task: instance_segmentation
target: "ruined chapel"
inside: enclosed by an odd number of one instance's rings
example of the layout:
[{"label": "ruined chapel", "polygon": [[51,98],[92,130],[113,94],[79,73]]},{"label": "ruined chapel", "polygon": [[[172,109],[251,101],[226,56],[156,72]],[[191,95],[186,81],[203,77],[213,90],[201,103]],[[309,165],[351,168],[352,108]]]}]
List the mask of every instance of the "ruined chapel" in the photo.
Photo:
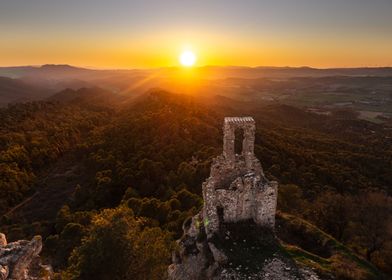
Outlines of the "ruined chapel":
[{"label": "ruined chapel", "polygon": [[[254,152],[255,130],[255,120],[251,117],[226,117],[224,120],[223,130],[224,134],[223,139],[223,153],[214,159],[212,164],[210,177],[203,184],[203,197],[204,201],[203,214],[204,223],[207,235],[211,236],[215,232],[219,230],[220,223],[225,222],[235,222],[247,220],[253,220],[256,224],[273,229],[275,222],[275,217],[277,198],[277,182],[270,182],[265,177],[260,162],[255,156]],[[239,155],[235,153],[235,132],[237,129],[242,130],[243,134],[242,151]]]}]

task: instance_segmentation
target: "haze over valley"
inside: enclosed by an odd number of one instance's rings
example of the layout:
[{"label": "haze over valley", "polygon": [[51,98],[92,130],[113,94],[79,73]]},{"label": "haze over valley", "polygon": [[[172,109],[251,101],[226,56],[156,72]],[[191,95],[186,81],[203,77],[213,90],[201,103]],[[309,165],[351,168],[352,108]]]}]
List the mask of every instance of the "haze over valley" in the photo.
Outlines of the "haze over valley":
[{"label": "haze over valley", "polygon": [[[3,107],[10,103],[49,99],[53,100],[64,90],[77,90],[81,88],[100,88],[124,99],[132,99],[150,89],[157,88],[169,91],[188,94],[196,97],[210,98],[217,95],[245,102],[260,102],[285,104],[295,106],[319,114],[329,114],[337,110],[347,110],[357,114],[358,118],[376,122],[387,122],[391,119],[392,107],[392,68],[347,68],[319,69],[307,67],[228,67],[206,66],[190,70],[177,67],[153,69],[115,70],[94,70],[66,65],[45,65],[38,67],[0,67],[0,103]],[[62,94],[67,99],[75,95],[71,93],[66,97]]]}]

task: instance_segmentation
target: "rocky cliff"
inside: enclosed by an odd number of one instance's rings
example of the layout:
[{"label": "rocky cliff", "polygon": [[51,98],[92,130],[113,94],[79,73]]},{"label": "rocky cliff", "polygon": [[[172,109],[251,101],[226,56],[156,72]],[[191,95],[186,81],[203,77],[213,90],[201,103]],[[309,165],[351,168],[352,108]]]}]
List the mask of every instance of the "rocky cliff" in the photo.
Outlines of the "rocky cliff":
[{"label": "rocky cliff", "polygon": [[51,275],[51,267],[42,264],[39,254],[42,248],[42,241],[40,236],[35,236],[31,241],[25,240],[21,240],[14,242],[7,243],[6,236],[0,232],[0,280],[10,279],[15,280],[49,280]]},{"label": "rocky cliff", "polygon": [[[183,226],[184,235],[178,242],[178,249],[173,255],[173,262],[168,271],[170,280],[235,279],[320,279],[313,271],[297,265],[286,253],[275,236],[275,218],[278,186],[276,182],[271,182],[265,177],[260,163],[254,154],[255,123],[252,117],[233,117],[225,118],[224,125],[223,153],[213,160],[210,176],[203,185],[203,193],[204,205],[199,214],[186,221]],[[241,154],[235,154],[235,129],[241,129],[244,133]]]},{"label": "rocky cliff", "polygon": [[252,222],[248,222],[226,223],[222,225],[218,234],[212,239],[208,239],[205,233],[205,229],[202,225],[197,229],[192,228],[193,221],[198,219],[197,215],[187,222],[192,226],[185,224],[183,237],[178,242],[178,250],[173,255],[173,263],[169,268],[169,279],[174,280],[194,280],[211,279],[215,280],[244,279],[276,279],[288,280],[307,279],[314,280],[321,279],[313,270],[305,266],[298,265],[287,253],[271,230],[267,228],[259,226]]}]

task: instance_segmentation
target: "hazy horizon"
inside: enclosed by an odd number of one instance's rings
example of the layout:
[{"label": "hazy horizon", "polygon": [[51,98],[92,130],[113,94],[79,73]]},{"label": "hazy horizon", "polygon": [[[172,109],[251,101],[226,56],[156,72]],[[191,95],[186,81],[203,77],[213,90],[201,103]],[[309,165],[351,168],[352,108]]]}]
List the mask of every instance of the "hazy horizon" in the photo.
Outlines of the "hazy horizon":
[{"label": "hazy horizon", "polygon": [[168,67],[178,65],[178,55],[185,49],[191,49],[197,56],[196,66],[211,65],[223,66],[234,65],[249,66],[270,65],[278,67],[290,66],[295,67],[307,66],[319,68],[383,67],[392,65],[392,16],[392,2],[387,0],[365,1],[350,0],[344,1],[301,0],[295,2],[287,0],[271,1],[259,1],[251,0],[239,2],[218,0],[214,1],[141,1],[137,0],[121,1],[86,0],[82,1],[36,0],[27,1],[16,0],[0,2],[0,29],[3,41],[0,47],[0,66],[19,65],[68,64],[92,68],[119,69]]},{"label": "hazy horizon", "polygon": [[[27,67],[40,68],[46,66],[67,66],[75,68],[85,69],[90,70],[147,70],[170,69],[179,69],[184,68],[180,65],[165,66],[145,67],[98,67],[86,65],[79,65],[64,63],[46,63],[42,64],[38,64],[34,65],[29,64],[11,65],[0,65],[0,68],[10,68]],[[324,70],[333,69],[347,69],[370,68],[392,68],[392,65],[370,66],[349,66],[341,67],[337,66],[325,67],[319,67],[308,65],[290,66],[292,65],[275,66],[277,65],[257,65],[253,66],[241,65],[200,65],[192,67],[193,69],[210,68],[208,67],[215,68],[247,68],[251,69],[264,68],[269,69],[278,68],[282,69],[284,68],[299,69],[304,68]],[[188,69],[187,71],[192,71],[192,69]]]}]

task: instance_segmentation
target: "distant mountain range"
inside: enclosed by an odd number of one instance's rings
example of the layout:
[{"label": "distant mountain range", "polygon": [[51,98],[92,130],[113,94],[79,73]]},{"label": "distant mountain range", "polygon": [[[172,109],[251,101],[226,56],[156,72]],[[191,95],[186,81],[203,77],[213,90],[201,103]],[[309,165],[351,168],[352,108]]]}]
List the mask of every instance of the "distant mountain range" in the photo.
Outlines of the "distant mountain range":
[{"label": "distant mountain range", "polygon": [[[195,68],[196,72],[213,75],[212,78],[233,77],[245,78],[286,76],[287,77],[310,76],[334,76],[338,75],[349,76],[392,76],[392,67],[374,67],[352,68],[331,68],[323,69],[308,67],[275,67],[265,66],[255,67],[233,66],[204,66]],[[65,64],[63,65],[48,64],[40,66],[28,66],[0,67],[0,76],[15,78],[19,78],[29,76],[39,76],[45,78],[76,78],[80,79],[95,76],[105,76],[109,74],[131,74],[135,75],[155,73],[166,74],[170,74],[174,72],[179,71],[179,67],[168,67],[152,69],[140,69],[118,70],[114,69],[110,70],[101,70],[82,68]]]},{"label": "distant mountain range", "polygon": [[6,77],[0,77],[0,106],[3,106],[9,103],[22,102],[38,99],[43,99],[47,97],[51,94],[47,88],[27,83],[20,79],[14,79]]},{"label": "distant mountain range", "polygon": [[[196,67],[192,69],[186,69],[178,67],[171,67],[151,69],[109,70],[99,70],[76,67],[69,65],[55,65],[49,64],[41,66],[30,66],[0,67],[0,107],[10,103],[44,99],[65,89],[76,90],[83,88],[101,88],[112,93],[127,96],[136,96],[152,88],[159,88],[180,93],[195,93],[199,95],[208,96],[217,94],[230,96],[234,94],[242,98],[264,89],[266,83],[280,83],[280,87],[293,87],[292,83],[287,84],[283,82],[295,79],[330,77],[334,79],[338,76],[343,76],[351,78],[366,77],[392,77],[392,67],[342,68],[321,69],[306,67],[251,67],[229,66],[212,66]],[[333,80],[330,84],[336,84]]]}]

